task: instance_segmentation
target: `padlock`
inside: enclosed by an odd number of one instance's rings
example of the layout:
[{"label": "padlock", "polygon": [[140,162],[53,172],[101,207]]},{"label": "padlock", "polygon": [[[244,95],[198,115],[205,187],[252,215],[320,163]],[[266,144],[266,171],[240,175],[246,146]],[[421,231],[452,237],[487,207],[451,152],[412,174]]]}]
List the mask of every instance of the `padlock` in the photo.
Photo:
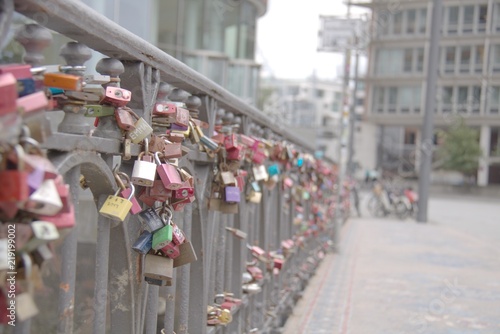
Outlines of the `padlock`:
[{"label": "padlock", "polygon": [[144,187],[140,193],[139,192],[138,198],[141,202],[150,207],[154,207],[157,200],[156,198],[150,196],[150,191],[152,187]]},{"label": "padlock", "polygon": [[172,280],[163,280],[155,279],[147,277],[144,277],[145,282],[151,285],[162,286],[172,286]]},{"label": "padlock", "polygon": [[57,229],[53,223],[45,221],[34,221],[30,224],[33,234],[29,241],[27,241],[23,248],[18,250],[29,252],[34,250],[43,244],[59,239],[60,235]]},{"label": "padlock", "polygon": [[225,157],[229,160],[235,160],[242,161],[245,155],[245,151],[242,145],[240,145],[236,147],[229,150],[227,150],[227,157]]},{"label": "padlock", "polygon": [[152,241],[153,235],[151,232],[147,231],[143,231],[139,237],[136,240],[132,246],[132,249],[138,253],[144,255],[148,253],[152,248]]},{"label": "padlock", "polygon": [[204,135],[200,137],[200,142],[204,147],[210,149],[208,150],[217,151],[219,148],[219,144],[218,144],[206,136],[205,137]]},{"label": "padlock", "polygon": [[16,80],[14,76],[10,73],[0,74],[0,96],[2,96],[2,99],[0,99],[0,115],[3,115],[16,112],[16,100],[18,96],[17,91]]},{"label": "padlock", "polygon": [[238,142],[237,135],[233,133],[234,134],[232,134],[225,136],[224,141],[224,145],[227,151],[228,150],[234,149],[238,147]]},{"label": "padlock", "polygon": [[194,188],[190,187],[188,182],[183,182],[182,186],[183,187],[172,191],[173,197],[173,198],[178,199],[184,199],[194,195]]},{"label": "padlock", "polygon": [[[130,210],[130,213],[134,215],[142,211],[141,205],[140,205],[135,197],[135,194],[132,194],[132,189],[130,186],[131,182],[129,176],[122,172],[118,172],[116,169],[114,172],[115,179],[117,183],[117,184],[121,189],[120,196],[124,198],[130,198],[131,203],[132,201],[132,206]],[[125,179],[126,185],[122,180]],[[132,197],[129,196],[132,195]]]},{"label": "padlock", "polygon": [[167,144],[167,142],[165,138],[165,135],[158,136],[153,134],[149,140],[149,151],[154,153],[159,152],[163,152],[166,144]]},{"label": "padlock", "polygon": [[160,249],[159,251],[166,256],[172,259],[174,259],[181,255],[180,254],[179,246],[172,241],[168,244]]},{"label": "padlock", "polygon": [[[3,271],[9,269],[9,252],[13,249],[11,248],[15,248],[15,244],[13,246],[14,240],[9,244],[9,239],[7,239],[8,233],[8,232],[0,238],[0,271]],[[6,226],[10,225],[13,227],[10,227],[11,231],[15,231],[15,225],[13,224],[3,224],[1,225],[5,225],[5,229],[9,228]],[[11,255],[14,255],[14,252],[11,252]],[[3,226],[2,229],[4,229]]]},{"label": "padlock", "polygon": [[1,64],[0,67],[0,74],[4,74],[9,73],[13,75],[16,79],[17,80],[27,78],[32,78],[31,67],[31,65],[27,64]]},{"label": "padlock", "polygon": [[[185,137],[183,134],[176,133],[169,130],[166,135],[169,141],[179,143],[184,141]],[[193,133],[193,131],[190,132]]]},{"label": "padlock", "polygon": [[166,189],[161,180],[155,180],[153,186],[149,188],[149,196],[155,199],[155,201],[165,202],[166,201],[173,196],[172,191],[173,190]]},{"label": "padlock", "polygon": [[[133,112],[132,109],[125,107],[121,107],[123,108],[116,108],[115,111],[115,117],[119,128],[125,131],[131,131],[135,130],[135,124],[136,120],[134,118],[138,119],[138,115]],[[133,116],[135,115],[136,117]]]},{"label": "padlock", "polygon": [[135,129],[133,130],[128,132],[128,135],[133,143],[137,144],[139,143],[151,134],[153,133],[153,129],[141,116],[134,125]]},{"label": "padlock", "polygon": [[235,176],[236,180],[236,186],[239,188],[240,192],[243,192],[245,188],[245,176],[239,174]]},{"label": "padlock", "polygon": [[170,103],[164,103],[160,102],[155,104],[152,114],[156,116],[169,117],[175,117],[177,110],[177,108],[174,104]]},{"label": "padlock", "polygon": [[189,187],[194,188],[194,179],[192,175],[188,172],[182,168],[179,168],[178,171],[180,175],[183,182],[189,184]]},{"label": "padlock", "polygon": [[62,89],[66,90],[77,91],[81,91],[82,87],[82,78],[78,76],[68,74],[60,73],[45,73],[43,82],[44,86],[49,87],[53,87]]},{"label": "padlock", "polygon": [[179,245],[183,243],[186,239],[184,234],[182,230],[174,223],[172,223],[173,230],[172,237],[172,242],[173,240],[174,244]]},{"label": "padlock", "polygon": [[119,187],[116,191],[114,195],[109,195],[103,205],[99,211],[100,214],[110,219],[123,222],[126,218],[133,204],[130,199],[131,199],[135,191],[135,188],[133,184],[130,184],[132,191],[127,200],[123,198],[118,196],[121,189]]},{"label": "padlock", "polygon": [[113,106],[103,105],[85,105],[83,108],[84,112],[84,116],[89,117],[98,117],[113,116],[115,113],[115,109],[117,109]]},{"label": "padlock", "polygon": [[251,275],[253,280],[256,281],[263,279],[263,273],[261,269],[259,267],[255,266],[249,266],[248,265],[247,270],[250,274]]},{"label": "padlock", "polygon": [[40,215],[39,219],[46,221],[51,222],[59,229],[69,228],[74,227],[75,223],[74,206],[72,201],[69,186],[70,185],[64,184],[63,177],[59,175],[54,181],[56,185],[57,190],[62,203],[62,207],[60,211],[55,215],[47,216],[49,215]]},{"label": "padlock", "polygon": [[90,75],[84,75],[83,80],[87,85],[92,84],[101,85],[109,83],[111,79],[110,80],[110,76],[106,75],[97,74],[94,74]]},{"label": "padlock", "polygon": [[[101,100],[102,96],[88,92],[82,91],[66,91],[64,92],[63,92],[66,97],[71,100],[83,101],[87,103],[97,103]],[[76,101],[71,101],[74,102]]]},{"label": "padlock", "polygon": [[164,226],[164,222],[163,221],[156,211],[152,208],[147,208],[138,213],[139,220],[148,228],[150,232],[154,233],[156,231],[160,229]]},{"label": "padlock", "polygon": [[166,257],[150,254],[146,254],[145,258],[144,271],[144,276],[150,278],[160,280],[172,280],[173,276],[173,266],[174,260]]},{"label": "padlock", "polygon": [[63,205],[57,189],[55,181],[52,179],[48,179],[43,181],[40,187],[34,192],[30,195],[28,200],[24,203],[20,204],[20,209],[33,213],[40,215],[46,215],[50,216],[55,215],[62,209]]},{"label": "padlock", "polygon": [[179,107],[177,107],[176,110],[175,118],[174,123],[181,126],[188,127],[189,125],[189,120],[190,116],[189,114],[189,110]]},{"label": "padlock", "polygon": [[277,164],[273,164],[268,167],[268,172],[269,176],[279,175],[280,173],[280,169],[278,165]]},{"label": "padlock", "polygon": [[226,227],[226,230],[230,231],[235,236],[240,239],[246,239],[248,234],[238,229],[229,227]]},{"label": "padlock", "polygon": [[259,166],[255,166],[252,168],[253,174],[255,181],[264,181],[268,179],[268,174],[265,166],[263,165],[257,165]]},{"label": "padlock", "polygon": [[236,185],[236,180],[233,172],[227,170],[227,165],[221,165],[221,170],[220,176],[223,184],[227,186],[232,186]]},{"label": "padlock", "polygon": [[47,244],[42,244],[34,250],[31,254],[33,258],[34,263],[40,267],[47,261],[51,260],[54,256],[52,251],[50,249]]},{"label": "padlock", "polygon": [[240,196],[240,190],[238,187],[234,186],[226,186],[224,189],[224,200],[228,203],[239,203],[241,199]]},{"label": "padlock", "polygon": [[108,104],[112,105],[116,107],[122,107],[126,105],[131,99],[131,92],[125,89],[111,86],[107,86],[106,89],[104,98],[101,100],[101,104]]},{"label": "padlock", "polygon": [[160,154],[155,152],[155,158],[157,165],[156,170],[166,189],[174,190],[178,189],[182,187],[182,181],[176,167],[168,163],[163,165],[160,159]]},{"label": "padlock", "polygon": [[140,153],[137,160],[134,163],[132,174],[132,183],[142,186],[150,187],[153,186],[154,181],[156,176],[157,165],[153,162],[145,161],[146,158],[151,159],[152,155],[150,152],[146,151]]},{"label": "padlock", "polygon": [[29,187],[27,182],[28,174],[24,169],[24,161],[22,158],[24,151],[21,145],[15,145],[14,149],[18,157],[17,170],[6,170],[7,166],[7,160],[6,155],[3,156],[2,161],[2,170],[0,170],[0,202],[23,202],[27,200],[29,196]]},{"label": "padlock", "polygon": [[191,196],[187,198],[177,200],[173,200],[171,204],[174,211],[183,211],[186,205],[191,203],[194,201]]},{"label": "padlock", "polygon": [[253,255],[257,257],[264,256],[266,253],[263,249],[257,246],[250,246],[249,248],[252,254]]},{"label": "padlock", "polygon": [[167,210],[166,213],[162,213],[161,218],[164,226],[153,233],[152,248],[155,250],[159,250],[167,245],[172,242],[173,234],[173,230],[171,218],[172,218],[172,212],[169,210]]},{"label": "padlock", "polygon": [[173,263],[173,267],[175,268],[184,265],[197,261],[197,258],[196,253],[190,241],[188,240],[184,240],[186,241],[179,245],[179,247],[180,255],[174,259]]},{"label": "padlock", "polygon": [[167,143],[164,147],[163,151],[163,155],[165,159],[181,158],[183,154],[182,150],[182,146],[181,143]]},{"label": "padlock", "polygon": [[49,103],[45,94],[45,93],[40,91],[21,97],[16,100],[16,108],[22,108],[24,114],[28,114],[37,112],[43,110],[47,108]]}]

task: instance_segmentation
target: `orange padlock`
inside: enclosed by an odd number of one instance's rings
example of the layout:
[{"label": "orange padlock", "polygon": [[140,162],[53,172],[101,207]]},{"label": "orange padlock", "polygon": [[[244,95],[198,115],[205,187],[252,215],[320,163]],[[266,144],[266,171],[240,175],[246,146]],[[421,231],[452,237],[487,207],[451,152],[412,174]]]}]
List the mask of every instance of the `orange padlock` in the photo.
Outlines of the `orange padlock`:
[{"label": "orange padlock", "polygon": [[60,73],[44,73],[44,79],[43,83],[46,87],[50,87],[59,88],[64,90],[81,91],[82,89],[82,78],[78,76],[68,74]]}]

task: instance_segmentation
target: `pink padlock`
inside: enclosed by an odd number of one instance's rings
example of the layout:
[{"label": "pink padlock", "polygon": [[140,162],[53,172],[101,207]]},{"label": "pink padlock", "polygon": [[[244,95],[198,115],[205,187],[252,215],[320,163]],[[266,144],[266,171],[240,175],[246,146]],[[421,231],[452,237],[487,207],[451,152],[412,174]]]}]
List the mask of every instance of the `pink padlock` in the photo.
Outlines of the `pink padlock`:
[{"label": "pink padlock", "polygon": [[10,73],[0,74],[0,96],[2,97],[0,100],[0,115],[4,115],[10,113],[16,112],[16,100],[18,96],[17,93],[17,83],[14,75]]},{"label": "pink padlock", "polygon": [[173,259],[177,258],[180,254],[180,251],[178,245],[177,246],[174,242],[170,242],[169,244],[159,250],[166,256],[172,259]]},{"label": "pink padlock", "polygon": [[157,172],[166,189],[176,190],[182,187],[182,181],[179,173],[176,167],[170,164],[166,163],[162,163],[160,159],[160,153],[156,151],[155,155],[155,159],[157,164]]},{"label": "pink padlock", "polygon": [[43,110],[47,108],[49,103],[45,94],[43,91],[42,91],[27,95],[17,99],[16,106],[23,109],[25,114],[27,114]]},{"label": "pink padlock", "polygon": [[108,86],[106,89],[104,98],[100,102],[104,104],[109,104],[114,106],[117,107],[122,107],[126,105],[131,99],[131,92],[125,89],[121,88]]},{"label": "pink padlock", "polygon": [[[117,183],[122,190],[120,193],[120,196],[127,199],[130,197],[131,193],[135,193],[135,189],[134,185],[130,182],[130,179],[128,175],[122,172],[116,172],[116,170],[114,174]],[[132,206],[130,210],[130,213],[134,215],[137,214],[142,211],[142,208],[133,194],[130,200],[132,202]],[[124,178],[127,183],[127,185],[123,182],[122,177]]]},{"label": "pink padlock", "polygon": [[173,224],[173,228],[172,241],[177,245],[183,244],[186,238],[182,230],[175,224]]}]

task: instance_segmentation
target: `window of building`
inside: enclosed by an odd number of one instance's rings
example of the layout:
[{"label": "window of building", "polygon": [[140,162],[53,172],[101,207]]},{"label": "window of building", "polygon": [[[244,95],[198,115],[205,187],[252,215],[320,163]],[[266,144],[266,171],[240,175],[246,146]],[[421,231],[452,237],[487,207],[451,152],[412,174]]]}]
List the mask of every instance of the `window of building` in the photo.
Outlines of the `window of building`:
[{"label": "window of building", "polygon": [[471,103],[472,113],[476,113],[474,114],[480,113],[481,100],[481,96],[482,90],[481,86],[473,86],[472,89]]},{"label": "window of building", "polygon": [[482,73],[483,67],[484,51],[484,47],[483,45],[479,45],[474,48],[474,59],[475,57],[474,65],[474,69],[475,73]]},{"label": "window of building", "polygon": [[418,27],[418,31],[420,34],[424,34],[426,33],[427,21],[427,9],[423,8],[425,9],[420,9],[418,12],[418,24],[417,22]]},{"label": "window of building", "polygon": [[493,45],[492,48],[491,64],[492,70],[495,73],[500,73],[500,44],[498,45]]},{"label": "window of building", "polygon": [[405,49],[404,52],[404,58],[403,71],[406,72],[412,72],[413,54],[413,49]]},{"label": "window of building", "polygon": [[484,32],[486,31],[487,21],[488,11],[488,7],[485,5],[480,5],[478,8],[478,22],[477,31],[480,32]]},{"label": "window of building", "polygon": [[457,102],[457,108],[458,112],[466,113],[468,108],[468,87],[466,86],[459,86],[458,89],[457,99],[456,104]]},{"label": "window of building", "polygon": [[450,47],[446,47],[445,50],[445,62],[443,67],[444,73],[453,73],[455,72],[456,54],[456,47],[452,46]]},{"label": "window of building", "polygon": [[493,31],[500,32],[500,3],[496,3],[495,6],[495,14],[493,15],[494,19],[494,26]]},{"label": "window of building", "polygon": [[423,72],[424,60],[424,48],[417,48],[416,51],[417,54],[416,59],[416,72]]},{"label": "window of building", "polygon": [[374,111],[376,111],[378,113],[383,113],[385,107],[384,106],[385,102],[384,93],[384,88],[382,87],[375,87],[374,90]]},{"label": "window of building", "polygon": [[389,87],[388,90],[388,112],[391,113],[395,113],[397,108],[398,98],[398,89],[395,87]]},{"label": "window of building", "polygon": [[462,33],[472,33],[474,29],[474,14],[475,6],[471,5],[473,6],[464,6],[463,9],[463,18]]},{"label": "window of building", "polygon": [[409,34],[414,34],[416,30],[415,28],[416,24],[416,10],[412,9],[406,12],[406,33]]},{"label": "window of building", "polygon": [[489,103],[489,113],[492,114],[499,114],[500,106],[500,86],[492,86],[491,88],[490,86]]},{"label": "window of building", "polygon": [[447,33],[450,34],[457,34],[458,32],[459,12],[459,8],[458,6],[454,6],[452,7],[448,7],[447,10],[447,24],[448,22]]},{"label": "window of building", "polygon": [[415,145],[416,143],[416,130],[412,129],[405,129],[404,144],[407,145]]},{"label": "window of building", "polygon": [[490,131],[490,146],[489,144],[490,150],[490,156],[500,156],[500,128],[496,127],[492,127]]},{"label": "window of building", "polygon": [[449,86],[446,86],[442,88],[442,105],[441,109],[443,113],[447,113],[452,112],[453,106],[453,87]]},{"label": "window of building", "polygon": [[318,89],[316,89],[316,97],[320,98],[324,97],[324,92],[325,94],[324,90]]},{"label": "window of building", "polygon": [[469,73],[470,71],[471,50],[471,46],[463,46],[461,47],[460,48],[460,68],[459,72],[462,73]]},{"label": "window of building", "polygon": [[400,111],[403,113],[409,113],[411,109],[413,106],[413,91],[412,87],[401,87],[399,91],[399,103]]},{"label": "window of building", "polygon": [[402,34],[403,24],[403,13],[401,12],[397,12],[393,17],[393,34],[398,35]]}]

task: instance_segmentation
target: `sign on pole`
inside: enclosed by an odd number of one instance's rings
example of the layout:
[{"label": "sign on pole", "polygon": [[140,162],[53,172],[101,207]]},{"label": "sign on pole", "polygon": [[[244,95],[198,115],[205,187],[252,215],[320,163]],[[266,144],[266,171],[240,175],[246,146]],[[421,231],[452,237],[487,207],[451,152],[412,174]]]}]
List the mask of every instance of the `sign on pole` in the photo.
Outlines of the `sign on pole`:
[{"label": "sign on pole", "polygon": [[318,33],[319,42],[318,43],[318,51],[325,52],[342,52],[349,48],[355,47],[354,42],[355,37],[359,32],[362,22],[360,19],[349,19],[341,17],[329,16],[320,16],[320,29]]}]

